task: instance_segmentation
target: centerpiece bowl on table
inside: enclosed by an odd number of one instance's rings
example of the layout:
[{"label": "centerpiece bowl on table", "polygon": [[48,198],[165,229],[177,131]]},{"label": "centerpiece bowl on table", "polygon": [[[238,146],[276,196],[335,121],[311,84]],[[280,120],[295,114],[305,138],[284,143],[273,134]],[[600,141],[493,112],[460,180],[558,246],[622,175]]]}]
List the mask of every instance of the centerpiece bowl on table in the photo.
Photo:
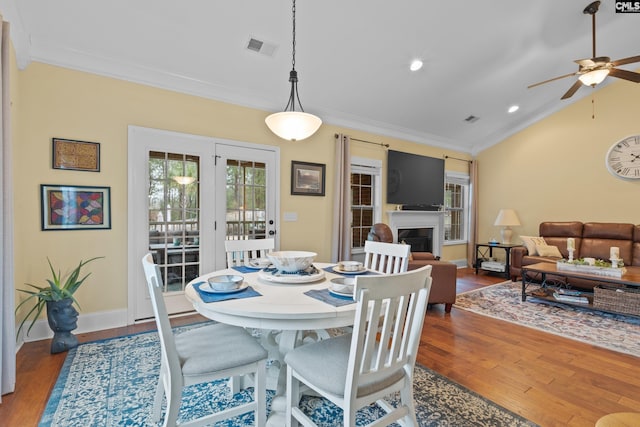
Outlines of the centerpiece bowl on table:
[{"label": "centerpiece bowl on table", "polygon": [[277,251],[266,254],[267,256],[276,269],[283,272],[292,273],[305,270],[311,266],[318,253],[303,251]]}]

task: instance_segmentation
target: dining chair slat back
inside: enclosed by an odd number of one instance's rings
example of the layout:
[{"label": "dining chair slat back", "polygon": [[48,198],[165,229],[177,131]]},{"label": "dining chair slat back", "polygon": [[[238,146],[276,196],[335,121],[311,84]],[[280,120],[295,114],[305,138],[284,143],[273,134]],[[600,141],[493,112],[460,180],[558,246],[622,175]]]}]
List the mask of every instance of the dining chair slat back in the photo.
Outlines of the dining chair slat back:
[{"label": "dining chair slat back", "polygon": [[[171,327],[163,296],[163,286],[159,268],[153,261],[152,253],[148,253],[142,259],[143,266],[160,339],[161,353],[160,373],[152,413],[152,419],[156,424],[160,420],[162,413],[162,401],[166,397],[166,409],[162,426],[178,426],[207,425],[251,411],[255,413],[255,426],[264,426],[266,421],[266,368],[267,352],[245,329],[220,323],[196,327],[175,335]],[[207,414],[194,420],[179,423],[178,416],[182,400],[183,388],[190,385],[239,376],[252,374],[254,381],[254,400],[220,412]],[[204,396],[210,402],[212,396]]]},{"label": "dining chair slat back", "polygon": [[264,239],[236,240],[225,240],[225,248],[227,260],[227,267],[230,268],[236,266],[246,266],[250,259],[265,258],[266,254],[274,250],[275,246],[275,239],[271,238]]},{"label": "dining chair slat back", "polygon": [[[431,276],[432,266],[428,265],[412,271],[391,275],[358,276],[355,285],[355,297],[357,305],[353,332],[299,347],[288,353],[285,358],[287,366],[287,425],[297,425],[299,421],[306,426],[316,425],[298,406],[301,382],[343,409],[343,426],[355,426],[355,415],[358,409],[376,402],[387,414],[368,425],[388,425],[401,419],[402,425],[417,425],[413,395],[413,373],[432,281]],[[396,392],[400,393],[400,403],[395,407],[385,398]]]},{"label": "dining chair slat back", "polygon": [[365,243],[365,256],[364,267],[370,270],[385,274],[395,274],[407,271],[411,245],[388,243],[372,241],[367,240]]}]

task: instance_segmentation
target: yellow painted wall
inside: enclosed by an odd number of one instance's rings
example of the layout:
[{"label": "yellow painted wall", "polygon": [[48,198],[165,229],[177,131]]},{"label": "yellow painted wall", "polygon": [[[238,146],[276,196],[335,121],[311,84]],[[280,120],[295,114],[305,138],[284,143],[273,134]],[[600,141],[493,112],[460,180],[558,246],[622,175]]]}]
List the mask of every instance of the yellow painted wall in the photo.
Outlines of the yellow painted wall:
[{"label": "yellow painted wall", "polygon": [[[491,237],[499,237],[499,230],[493,224],[500,208],[514,208],[519,216],[522,226],[514,228],[514,242],[520,242],[518,235],[538,235],[539,222],[552,220],[563,221],[574,220],[583,221],[640,223],[640,180],[630,182],[613,177],[605,167],[605,155],[612,144],[627,136],[640,133],[640,85],[614,79],[609,85],[592,92],[594,105],[590,95],[479,154],[479,241],[486,241]],[[580,91],[592,90],[584,87]]]},{"label": "yellow painted wall", "polygon": [[[76,295],[81,304],[82,314],[127,308],[127,125],[134,125],[281,147],[281,212],[298,212],[298,222],[280,222],[281,249],[305,249],[317,252],[322,262],[330,259],[333,192],[334,134],[342,132],[357,138],[389,143],[393,149],[438,157],[446,154],[462,158],[464,154],[325,125],[313,137],[298,143],[285,142],[274,136],[264,125],[265,112],[39,63],[31,63],[24,71],[14,69],[13,80],[16,85],[12,90],[15,125],[13,142],[15,194],[15,281],[19,288],[26,282],[42,284],[49,275],[45,257],[64,270],[75,266],[79,260],[95,256],[107,257],[91,264],[87,270],[93,273],[88,286],[83,286]],[[111,187],[112,230],[40,231],[39,184],[95,185]],[[100,142],[101,146],[101,171],[97,173],[55,170],[51,168],[51,137]],[[290,196],[290,160],[310,161],[327,164],[326,197]],[[352,155],[386,160],[385,151],[380,147],[354,142]],[[445,259],[461,258],[454,247],[447,247],[443,255]],[[453,170],[467,170],[463,163],[446,165]]]}]

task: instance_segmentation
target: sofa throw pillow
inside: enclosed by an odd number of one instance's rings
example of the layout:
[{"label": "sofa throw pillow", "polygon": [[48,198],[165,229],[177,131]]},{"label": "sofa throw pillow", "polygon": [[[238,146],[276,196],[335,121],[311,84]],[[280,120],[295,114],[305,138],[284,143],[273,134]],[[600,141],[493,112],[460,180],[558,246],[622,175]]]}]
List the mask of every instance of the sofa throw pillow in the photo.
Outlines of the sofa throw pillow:
[{"label": "sofa throw pillow", "polygon": [[527,248],[528,254],[533,256],[538,254],[536,247],[536,245],[546,245],[546,242],[543,237],[529,236],[520,236],[524,244]]},{"label": "sofa throw pillow", "polygon": [[550,245],[536,245],[536,249],[539,255],[545,257],[555,257],[562,258],[562,255],[559,250],[558,247]]}]

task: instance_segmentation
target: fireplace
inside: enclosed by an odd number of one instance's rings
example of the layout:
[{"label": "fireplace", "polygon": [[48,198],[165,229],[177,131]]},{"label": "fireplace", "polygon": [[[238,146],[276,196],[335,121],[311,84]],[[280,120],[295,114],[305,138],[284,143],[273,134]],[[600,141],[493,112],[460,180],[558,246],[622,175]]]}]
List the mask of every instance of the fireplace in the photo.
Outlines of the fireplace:
[{"label": "fireplace", "polygon": [[411,252],[433,252],[433,228],[399,228],[397,234],[397,242],[403,242],[411,246]]},{"label": "fireplace", "polygon": [[[389,225],[393,233],[395,242],[400,242],[403,240],[408,244],[412,244],[412,251],[427,251],[432,253],[437,256],[442,256],[442,247],[444,240],[444,212],[440,211],[388,211]],[[431,250],[424,249],[430,245]],[[423,249],[418,249],[421,244]]]}]

